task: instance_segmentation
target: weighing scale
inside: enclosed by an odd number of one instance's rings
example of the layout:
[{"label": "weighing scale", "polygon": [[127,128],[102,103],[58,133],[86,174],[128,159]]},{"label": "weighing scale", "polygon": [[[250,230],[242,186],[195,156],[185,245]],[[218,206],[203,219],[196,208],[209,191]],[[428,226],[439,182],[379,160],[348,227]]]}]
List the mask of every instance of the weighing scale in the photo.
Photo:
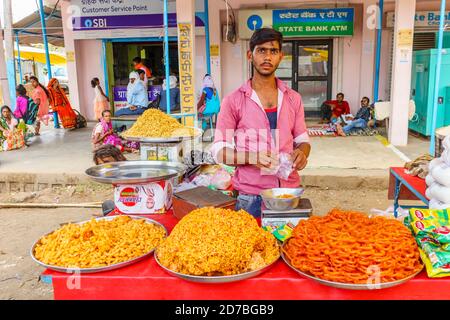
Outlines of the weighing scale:
[{"label": "weighing scale", "polygon": [[293,225],[297,225],[299,221],[307,219],[312,215],[312,206],[310,200],[305,198],[301,198],[298,207],[292,210],[282,211],[270,210],[265,207],[264,204],[262,205],[261,222],[262,227],[269,226],[274,226],[279,227],[292,222]]}]

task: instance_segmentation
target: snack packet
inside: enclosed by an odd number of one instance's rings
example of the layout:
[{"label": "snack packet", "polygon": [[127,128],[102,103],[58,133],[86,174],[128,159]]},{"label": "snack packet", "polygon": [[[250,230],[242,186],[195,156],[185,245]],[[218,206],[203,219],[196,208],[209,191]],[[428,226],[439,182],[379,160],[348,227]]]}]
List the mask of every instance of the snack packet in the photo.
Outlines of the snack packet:
[{"label": "snack packet", "polygon": [[423,250],[419,249],[420,255],[422,260],[425,265],[427,273],[427,275],[431,278],[438,278],[443,277],[450,276],[450,264],[447,264],[440,267],[433,267],[433,265],[431,261]]},{"label": "snack packet", "polygon": [[264,226],[263,229],[266,231],[270,232],[272,235],[277,229],[277,227],[272,225],[266,225],[268,226]]},{"label": "snack packet", "polygon": [[404,222],[409,225],[415,235],[416,241],[420,248],[420,255],[426,267],[428,276],[431,277],[439,277],[450,276],[450,229],[449,212],[447,209],[441,210],[411,208],[409,217]]},{"label": "snack packet", "polygon": [[411,225],[416,235],[419,239],[423,238],[428,237],[435,239],[439,243],[450,243],[450,219],[449,221],[450,210],[446,209],[441,210],[427,209],[421,209],[414,208],[410,209]]},{"label": "snack packet", "polygon": [[282,242],[283,242],[291,237],[292,235],[293,229],[296,227],[291,223],[289,223],[282,226],[281,226],[274,231],[273,234],[276,238]]}]

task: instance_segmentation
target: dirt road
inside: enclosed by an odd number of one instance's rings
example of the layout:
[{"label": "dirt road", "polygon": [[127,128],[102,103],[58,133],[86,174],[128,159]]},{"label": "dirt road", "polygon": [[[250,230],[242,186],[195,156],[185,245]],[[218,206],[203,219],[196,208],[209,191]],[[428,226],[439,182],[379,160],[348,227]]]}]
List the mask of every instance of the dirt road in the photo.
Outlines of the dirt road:
[{"label": "dirt road", "polygon": [[[59,227],[59,224],[71,221],[75,222],[85,220],[100,212],[100,209],[66,209],[0,209],[0,299],[53,299],[52,287],[39,281],[39,276],[43,269],[32,261],[29,255],[29,251],[33,243],[41,236]],[[334,207],[357,210],[368,212],[372,208],[385,209],[392,203],[387,198],[387,192],[360,189],[356,190],[332,190],[308,189],[305,196],[311,199],[315,214],[324,214]],[[94,195],[90,194],[86,199],[79,194],[74,193],[72,200],[81,201],[101,201],[110,194],[107,190]],[[61,201],[67,202],[71,198],[66,198],[65,191],[59,194],[50,193],[49,197],[60,197]],[[50,200],[41,198],[39,200]]]}]

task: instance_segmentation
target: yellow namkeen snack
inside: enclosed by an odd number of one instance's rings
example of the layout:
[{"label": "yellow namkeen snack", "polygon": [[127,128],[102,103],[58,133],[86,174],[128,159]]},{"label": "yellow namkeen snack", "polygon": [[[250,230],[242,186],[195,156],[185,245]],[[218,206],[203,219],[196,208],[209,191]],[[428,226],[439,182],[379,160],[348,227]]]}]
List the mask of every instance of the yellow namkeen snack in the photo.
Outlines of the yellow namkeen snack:
[{"label": "yellow namkeen snack", "polygon": [[185,274],[203,276],[216,276],[233,275],[259,269],[275,261],[280,255],[276,239],[268,232],[259,227],[255,218],[243,210],[235,211],[227,209],[208,207],[204,207],[191,212],[178,223],[170,234],[157,249],[157,256],[161,264],[173,271]]},{"label": "yellow namkeen snack", "polygon": [[194,136],[195,133],[193,128],[188,128],[184,126],[175,119],[168,115],[157,109],[148,109],[138,118],[131,128],[124,132],[122,136],[127,137],[177,137]]},{"label": "yellow namkeen snack", "polygon": [[46,264],[62,267],[71,268],[88,268],[108,266],[114,264],[127,261],[143,255],[149,252],[161,243],[166,234],[164,229],[160,226],[148,223],[143,219],[133,219],[127,216],[119,216],[111,220],[98,220],[93,219],[88,222],[81,225],[75,224],[68,224],[48,235],[41,238],[35,248],[34,254],[37,259]]}]

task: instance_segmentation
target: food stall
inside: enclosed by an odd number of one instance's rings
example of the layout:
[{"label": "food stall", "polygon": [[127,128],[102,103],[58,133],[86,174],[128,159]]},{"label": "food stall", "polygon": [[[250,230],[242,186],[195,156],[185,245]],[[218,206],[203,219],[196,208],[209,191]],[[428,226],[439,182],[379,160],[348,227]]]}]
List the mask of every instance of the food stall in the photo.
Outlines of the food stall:
[{"label": "food stall", "polygon": [[[402,285],[380,290],[353,290],[336,288],[319,283],[297,273],[281,260],[277,260],[271,268],[257,277],[235,282],[223,283],[203,283],[188,281],[172,275],[160,268],[154,257],[150,256],[136,263],[116,270],[79,275],[80,286],[75,289],[66,285],[73,279],[73,274],[62,273],[48,269],[42,274],[42,280],[52,284],[55,299],[161,299],[178,300],[215,299],[248,300],[260,299],[271,300],[296,299],[316,299],[320,300],[331,299],[400,299],[404,300],[421,299],[450,299],[450,278],[428,278],[424,271]],[[169,212],[163,215],[152,216],[152,218],[165,226],[170,233],[178,220]]]},{"label": "food stall", "polygon": [[[68,224],[38,239],[31,250],[32,259],[46,267],[41,279],[53,285],[55,299],[223,299],[237,300],[262,299],[268,300],[295,299],[450,299],[450,255],[447,247],[450,242],[450,214],[448,210],[411,209],[405,221],[381,216],[369,216],[361,212],[333,209],[325,216],[311,215],[312,209],[302,197],[303,189],[276,188],[263,191],[262,219],[256,219],[243,210],[233,211],[231,202],[226,199],[214,202],[192,203],[193,196],[181,192],[176,198],[186,205],[172,206],[173,191],[167,189],[184,171],[177,163],[166,162],[132,161],[105,164],[88,169],[87,174],[96,181],[116,185],[116,209],[106,217],[76,224]],[[192,210],[186,214],[175,211],[190,206]],[[129,138],[140,127],[138,123],[134,129],[126,133]],[[270,223],[275,213],[281,225]],[[144,191],[151,183],[153,192]],[[163,192],[154,192],[159,187]],[[136,207],[136,202],[145,205]]]}]

